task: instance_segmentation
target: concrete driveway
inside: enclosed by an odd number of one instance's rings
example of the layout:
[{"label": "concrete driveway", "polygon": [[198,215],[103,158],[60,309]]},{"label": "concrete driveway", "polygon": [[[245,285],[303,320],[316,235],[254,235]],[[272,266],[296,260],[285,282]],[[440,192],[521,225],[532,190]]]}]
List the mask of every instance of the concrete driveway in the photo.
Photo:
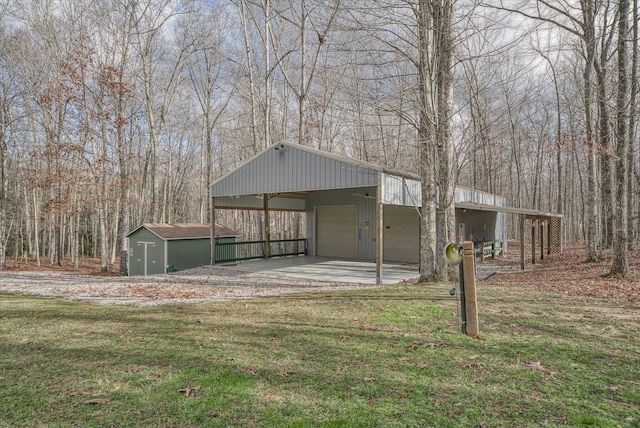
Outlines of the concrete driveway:
[{"label": "concrete driveway", "polygon": [[[261,259],[226,265],[225,264],[217,265],[225,268],[242,272],[256,272],[274,275],[320,281],[368,284],[376,285],[376,264],[372,262],[339,259],[333,259],[325,257],[294,256],[292,257],[284,257],[265,260]],[[417,265],[383,263],[382,284],[391,285],[407,280],[416,279],[419,275]]]}]

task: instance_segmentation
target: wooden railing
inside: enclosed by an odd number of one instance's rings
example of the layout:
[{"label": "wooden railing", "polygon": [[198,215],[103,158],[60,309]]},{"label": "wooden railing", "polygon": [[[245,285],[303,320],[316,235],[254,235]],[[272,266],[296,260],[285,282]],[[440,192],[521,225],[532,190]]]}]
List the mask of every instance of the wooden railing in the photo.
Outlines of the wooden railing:
[{"label": "wooden railing", "polygon": [[484,257],[490,255],[494,259],[496,255],[500,255],[504,253],[504,240],[495,240],[491,241],[479,242],[475,244],[475,248],[476,256],[481,260],[479,261],[484,261]]},{"label": "wooden railing", "polygon": [[[216,243],[215,253],[216,263],[227,263],[246,260],[265,258],[264,249],[265,241],[238,241],[240,242]],[[296,239],[274,240],[269,242],[269,257],[277,257],[306,254],[306,239]]]}]

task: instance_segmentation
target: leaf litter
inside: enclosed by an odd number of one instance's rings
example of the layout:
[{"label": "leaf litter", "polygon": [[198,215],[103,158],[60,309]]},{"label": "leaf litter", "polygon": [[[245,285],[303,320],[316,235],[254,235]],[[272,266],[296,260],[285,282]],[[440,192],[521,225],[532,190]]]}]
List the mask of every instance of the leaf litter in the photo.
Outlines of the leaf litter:
[{"label": "leaf litter", "polygon": [[[587,262],[587,256],[586,249],[582,247],[572,247],[563,249],[563,253],[557,254],[545,255],[544,260],[537,260],[535,266],[531,266],[531,258],[527,255],[525,271],[520,270],[520,254],[518,249],[510,245],[508,253],[488,262],[479,264],[479,269],[490,270],[498,270],[497,274],[486,282],[491,284],[509,286],[516,286],[521,288],[539,291],[560,293],[570,296],[584,296],[608,299],[620,304],[629,304],[635,306],[640,305],[640,258],[633,252],[629,252],[629,273],[626,277],[608,276],[612,263],[612,255],[610,250],[603,251],[601,259],[596,262]],[[505,269],[500,267],[508,265],[513,269]]]}]

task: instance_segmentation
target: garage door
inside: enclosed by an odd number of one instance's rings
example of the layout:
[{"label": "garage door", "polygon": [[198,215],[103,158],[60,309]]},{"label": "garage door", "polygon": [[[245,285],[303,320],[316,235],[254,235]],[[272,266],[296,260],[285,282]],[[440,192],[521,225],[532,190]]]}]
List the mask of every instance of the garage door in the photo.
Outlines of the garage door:
[{"label": "garage door", "polygon": [[417,211],[414,207],[395,206],[387,205],[384,207],[383,220],[384,225],[383,246],[383,258],[388,261],[411,263],[419,263],[419,216]]},{"label": "garage door", "polygon": [[324,256],[346,258],[357,258],[356,206],[334,206],[330,207],[316,207],[316,254],[319,256]]}]

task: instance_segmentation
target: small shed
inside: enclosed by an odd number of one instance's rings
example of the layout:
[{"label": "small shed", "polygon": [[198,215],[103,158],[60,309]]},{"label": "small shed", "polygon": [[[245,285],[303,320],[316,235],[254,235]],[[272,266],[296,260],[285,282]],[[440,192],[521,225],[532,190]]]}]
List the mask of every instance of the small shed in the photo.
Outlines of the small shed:
[{"label": "small shed", "polygon": [[[177,223],[173,224],[155,223],[146,223],[133,230],[127,235],[129,244],[129,275],[145,275],[158,274],[187,269],[198,266],[210,264],[211,229],[209,224],[191,223]],[[221,243],[226,242],[235,242],[239,234],[227,227],[216,224],[215,229],[216,241]]]}]

